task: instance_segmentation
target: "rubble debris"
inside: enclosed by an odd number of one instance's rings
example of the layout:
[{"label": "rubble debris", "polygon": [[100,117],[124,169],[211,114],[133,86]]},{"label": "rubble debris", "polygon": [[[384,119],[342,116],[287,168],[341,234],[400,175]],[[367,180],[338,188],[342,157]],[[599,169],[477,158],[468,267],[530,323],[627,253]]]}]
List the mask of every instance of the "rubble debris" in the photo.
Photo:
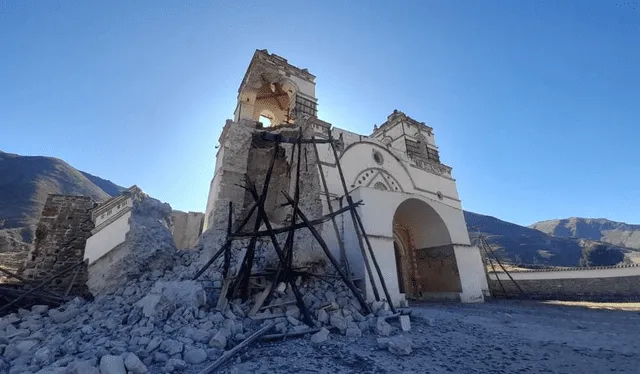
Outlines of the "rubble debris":
[{"label": "rubble debris", "polygon": [[326,341],[328,339],[330,332],[329,330],[325,328],[321,328],[318,332],[312,335],[310,339],[312,343],[322,343]]}]

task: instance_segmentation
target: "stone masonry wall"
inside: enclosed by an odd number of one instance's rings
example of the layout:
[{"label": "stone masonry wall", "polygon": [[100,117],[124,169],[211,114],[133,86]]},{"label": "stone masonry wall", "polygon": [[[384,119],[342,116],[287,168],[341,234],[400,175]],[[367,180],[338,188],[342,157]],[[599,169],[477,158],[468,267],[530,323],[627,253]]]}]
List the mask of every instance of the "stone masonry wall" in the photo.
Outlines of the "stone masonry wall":
[{"label": "stone masonry wall", "polygon": [[[42,281],[54,274],[58,273],[79,262],[83,262],[85,243],[94,227],[90,212],[97,205],[90,197],[82,196],[56,195],[49,195],[44,207],[36,230],[34,246],[28,256],[24,266],[20,271],[24,277],[37,283]],[[53,291],[65,292],[77,271],[74,270],[50,282],[47,288]],[[82,265],[75,279],[74,285],[71,290],[71,294],[83,295],[86,291],[87,267]]]},{"label": "stone masonry wall", "polygon": [[[517,280],[518,285],[523,289],[526,298],[548,300],[574,300],[597,301],[623,301],[640,300],[640,276],[627,276],[623,277],[589,278],[557,279],[525,280]],[[508,297],[521,298],[519,291],[511,280],[501,280]],[[489,282],[490,292],[498,298],[504,294],[497,280],[490,279]]]}]

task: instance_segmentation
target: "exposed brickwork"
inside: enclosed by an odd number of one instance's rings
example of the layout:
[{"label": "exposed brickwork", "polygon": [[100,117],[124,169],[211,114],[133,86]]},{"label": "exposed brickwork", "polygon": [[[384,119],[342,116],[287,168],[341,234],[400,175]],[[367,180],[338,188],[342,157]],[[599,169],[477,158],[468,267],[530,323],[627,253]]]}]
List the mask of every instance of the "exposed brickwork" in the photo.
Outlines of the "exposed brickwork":
[{"label": "exposed brickwork", "polygon": [[[82,196],[56,195],[49,195],[42,212],[36,231],[34,246],[21,270],[22,275],[27,279],[39,282],[83,260],[85,243],[94,227],[90,212],[97,205],[90,197]],[[76,271],[74,270],[59,278],[54,279],[46,288],[55,291],[65,292],[72,280]],[[86,290],[87,270],[86,266],[81,266],[70,294],[84,294]]]},{"label": "exposed brickwork", "polygon": [[[627,276],[623,277],[591,278],[563,279],[523,280],[516,281],[525,292],[526,298],[539,299],[568,300],[609,301],[617,301],[640,300],[640,276]],[[510,280],[502,280],[502,283],[510,297],[521,297],[515,285]],[[489,280],[489,286],[492,293],[498,297],[503,295],[502,290],[497,280]]]}]

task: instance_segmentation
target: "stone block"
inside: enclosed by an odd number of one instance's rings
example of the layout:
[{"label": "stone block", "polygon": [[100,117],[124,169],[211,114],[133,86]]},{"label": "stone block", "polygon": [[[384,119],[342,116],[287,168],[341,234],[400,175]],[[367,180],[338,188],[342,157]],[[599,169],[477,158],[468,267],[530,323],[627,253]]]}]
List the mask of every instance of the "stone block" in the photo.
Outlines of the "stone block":
[{"label": "stone block", "polygon": [[123,358],[121,356],[105,355],[101,357],[100,364],[100,374],[127,374]]},{"label": "stone block", "polygon": [[127,371],[133,374],[144,374],[148,372],[146,365],[133,353],[128,353],[125,357],[124,362],[125,368],[126,366]]},{"label": "stone block", "polygon": [[411,330],[411,326],[410,317],[407,315],[402,315],[398,317],[400,318],[399,319],[402,331],[407,332]]},{"label": "stone block", "polygon": [[328,338],[330,332],[329,330],[325,328],[321,328],[321,330],[314,334],[310,338],[312,343],[321,343],[325,342]]},{"label": "stone block", "polygon": [[184,361],[190,364],[199,364],[203,362],[207,359],[207,353],[204,349],[200,348],[194,348],[190,349],[185,352],[183,357]]}]

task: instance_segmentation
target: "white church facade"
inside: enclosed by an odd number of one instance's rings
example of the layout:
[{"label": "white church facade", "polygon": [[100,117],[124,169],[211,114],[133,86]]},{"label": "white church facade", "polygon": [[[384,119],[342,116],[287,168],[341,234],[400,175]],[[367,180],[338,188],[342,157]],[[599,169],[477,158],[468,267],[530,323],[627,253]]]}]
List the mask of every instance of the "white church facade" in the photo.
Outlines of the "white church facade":
[{"label": "white church facade", "polygon": [[[330,144],[304,144],[304,165],[301,169],[301,207],[307,216],[316,218],[346,206],[344,190],[338,166],[342,169],[347,188],[354,201],[363,201],[358,209],[365,230],[394,304],[400,305],[411,299],[451,299],[466,302],[481,302],[488,289],[486,275],[479,249],[471,245],[455,181],[452,177],[450,167],[441,163],[432,128],[396,110],[369,135],[360,135],[334,126],[317,118],[317,100],[315,94],[315,76],[288,63],[285,58],[257,49],[239,89],[238,102],[233,120],[228,120],[222,132],[202,230],[226,230],[228,205],[231,200],[239,209],[234,209],[235,218],[242,216],[250,202],[244,190],[240,186],[247,176],[259,181],[268,160],[254,134],[270,130],[284,135],[304,133],[305,138],[340,139],[337,154],[339,165]],[[333,221],[324,222],[319,228],[331,251],[345,263],[356,283],[369,299],[373,299],[372,289],[353,222],[349,214],[342,214]],[[285,147],[274,171],[274,193],[268,199],[270,219],[277,224],[286,222],[288,216],[276,189],[290,189],[295,176],[295,160],[290,149]]]}]

